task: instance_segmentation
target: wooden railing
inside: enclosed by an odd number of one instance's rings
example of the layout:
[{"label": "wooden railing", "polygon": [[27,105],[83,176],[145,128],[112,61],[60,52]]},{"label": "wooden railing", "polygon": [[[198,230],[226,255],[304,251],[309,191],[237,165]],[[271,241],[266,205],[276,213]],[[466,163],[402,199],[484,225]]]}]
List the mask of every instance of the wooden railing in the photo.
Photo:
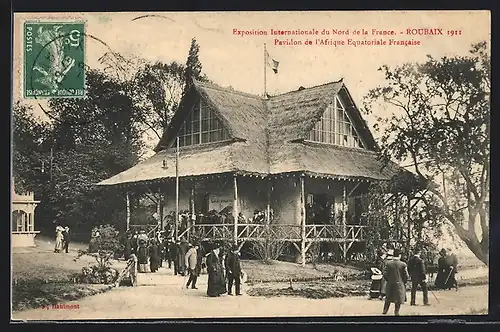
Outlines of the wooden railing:
[{"label": "wooden railing", "polygon": [[[261,224],[241,224],[237,226],[237,234],[239,240],[261,240],[267,238],[280,239],[286,241],[298,242],[302,240],[302,227],[299,225],[273,224],[269,225]],[[365,236],[365,231],[367,226],[351,225],[306,225],[305,239],[310,242],[323,241],[334,241],[339,242],[346,241],[353,242],[362,241]],[[179,234],[180,239],[189,235],[187,234],[197,233],[202,239],[223,240],[230,240],[234,238],[234,224],[197,224],[191,226]]]}]

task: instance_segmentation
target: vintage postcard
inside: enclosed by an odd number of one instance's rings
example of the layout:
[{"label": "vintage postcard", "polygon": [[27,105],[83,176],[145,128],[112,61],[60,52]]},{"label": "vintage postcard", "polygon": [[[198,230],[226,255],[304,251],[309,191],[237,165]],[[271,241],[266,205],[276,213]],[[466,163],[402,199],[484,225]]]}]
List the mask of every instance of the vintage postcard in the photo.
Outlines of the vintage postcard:
[{"label": "vintage postcard", "polygon": [[284,11],[276,12],[130,12],[14,13],[11,238],[12,320],[62,320],[239,318],[464,315],[488,314],[490,138],[490,52],[491,20],[489,11]]}]

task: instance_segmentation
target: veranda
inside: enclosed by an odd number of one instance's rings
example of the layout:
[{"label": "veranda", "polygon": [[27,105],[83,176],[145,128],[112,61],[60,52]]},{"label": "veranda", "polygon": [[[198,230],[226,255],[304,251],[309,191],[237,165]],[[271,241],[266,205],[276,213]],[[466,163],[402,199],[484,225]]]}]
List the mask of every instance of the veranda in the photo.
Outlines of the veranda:
[{"label": "veranda", "polygon": [[[265,176],[240,172],[185,177],[179,178],[178,193],[175,179],[169,178],[156,181],[139,182],[119,185],[127,192],[127,212],[126,217],[127,229],[135,229],[141,225],[130,225],[131,211],[129,193],[139,188],[148,191],[144,194],[155,204],[157,223],[149,226],[149,233],[161,230],[169,230],[174,239],[188,239],[195,235],[203,241],[219,240],[237,243],[240,248],[247,242],[271,239],[292,243],[300,255],[301,264],[305,264],[306,254],[314,243],[328,243],[337,245],[345,262],[355,250],[363,250],[363,244],[370,229],[363,217],[366,207],[361,206],[360,197],[368,188],[369,180],[358,178],[341,178],[327,175],[321,176],[304,172],[285,173]],[[394,231],[384,242],[409,242],[410,227],[410,210],[418,201],[418,195],[407,195],[401,193],[387,196],[387,204],[394,204]],[[188,217],[183,220],[169,221],[167,211],[175,211],[179,214],[185,213]],[[254,211],[263,211],[265,217],[258,224],[250,218]],[[211,211],[228,212],[227,217],[207,218]],[[408,204],[407,215],[402,215],[397,209],[404,203]],[[320,212],[313,212],[318,205]]]}]

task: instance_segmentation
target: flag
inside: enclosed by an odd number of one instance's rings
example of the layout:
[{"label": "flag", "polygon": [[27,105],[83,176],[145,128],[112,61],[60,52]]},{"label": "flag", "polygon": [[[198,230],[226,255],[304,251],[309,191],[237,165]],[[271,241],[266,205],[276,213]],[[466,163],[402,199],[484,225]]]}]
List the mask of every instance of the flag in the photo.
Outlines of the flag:
[{"label": "flag", "polygon": [[266,51],[267,63],[271,68],[276,75],[278,72],[278,68],[279,62],[269,56],[269,52],[268,54]]}]

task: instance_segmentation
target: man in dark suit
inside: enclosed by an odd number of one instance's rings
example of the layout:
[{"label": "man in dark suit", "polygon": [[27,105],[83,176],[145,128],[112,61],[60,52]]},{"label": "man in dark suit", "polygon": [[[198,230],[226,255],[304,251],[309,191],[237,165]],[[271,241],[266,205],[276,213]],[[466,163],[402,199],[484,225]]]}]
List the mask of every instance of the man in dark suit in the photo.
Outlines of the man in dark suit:
[{"label": "man in dark suit", "polygon": [[174,271],[174,275],[176,275],[180,274],[179,267],[179,242],[176,242],[172,241],[169,246],[169,268],[170,266],[170,262],[173,262]]},{"label": "man in dark suit", "polygon": [[428,299],[427,278],[426,267],[424,262],[421,257],[421,253],[420,250],[415,250],[413,257],[411,257],[408,263],[408,271],[412,282],[411,295],[410,305],[415,306],[416,291],[418,286],[420,286],[422,290],[423,294],[423,301],[425,306],[429,306]]},{"label": "man in dark suit", "polygon": [[406,284],[409,278],[407,267],[406,263],[401,261],[401,254],[399,249],[394,249],[394,256],[392,260],[387,263],[384,272],[384,278],[387,282],[386,287],[386,298],[384,303],[383,314],[387,314],[391,303],[395,303],[395,315],[399,317],[400,307],[406,300]]},{"label": "man in dark suit", "polygon": [[234,281],[235,288],[235,292],[237,296],[241,295],[240,285],[241,275],[241,265],[239,256],[238,245],[234,244],[231,250],[227,255],[225,259],[225,263],[226,275],[228,282],[228,295],[232,295],[232,287]]}]

